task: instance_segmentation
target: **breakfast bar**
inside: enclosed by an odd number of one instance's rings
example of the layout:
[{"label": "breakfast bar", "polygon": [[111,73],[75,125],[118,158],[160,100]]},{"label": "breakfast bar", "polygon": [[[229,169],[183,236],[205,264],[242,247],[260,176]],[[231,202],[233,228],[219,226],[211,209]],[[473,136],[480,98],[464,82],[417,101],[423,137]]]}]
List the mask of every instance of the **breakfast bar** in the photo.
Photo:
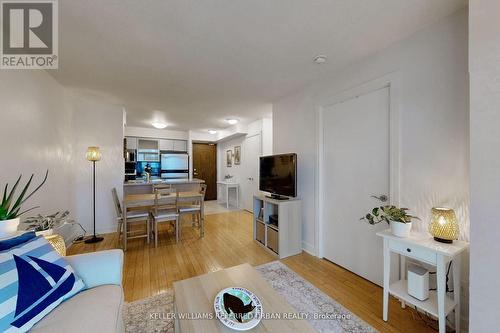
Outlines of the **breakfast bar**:
[{"label": "breakfast bar", "polygon": [[133,180],[124,182],[124,195],[133,194],[149,194],[153,193],[153,185],[159,184],[163,184],[170,185],[175,188],[179,191],[199,191],[200,185],[206,182],[204,180],[195,178],[189,179],[154,179],[148,182],[144,180]]}]

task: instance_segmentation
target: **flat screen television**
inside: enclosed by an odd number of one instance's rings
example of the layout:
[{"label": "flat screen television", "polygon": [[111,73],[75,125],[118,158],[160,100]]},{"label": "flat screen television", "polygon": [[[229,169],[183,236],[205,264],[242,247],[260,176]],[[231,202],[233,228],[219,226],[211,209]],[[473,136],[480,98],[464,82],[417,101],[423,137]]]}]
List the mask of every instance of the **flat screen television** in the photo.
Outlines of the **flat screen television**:
[{"label": "flat screen television", "polygon": [[296,177],[297,173],[297,154],[293,153],[289,153],[287,154],[283,154],[260,157],[260,168],[259,189],[262,191],[271,193],[272,197],[279,198],[283,196],[288,197],[296,197],[297,195]]}]

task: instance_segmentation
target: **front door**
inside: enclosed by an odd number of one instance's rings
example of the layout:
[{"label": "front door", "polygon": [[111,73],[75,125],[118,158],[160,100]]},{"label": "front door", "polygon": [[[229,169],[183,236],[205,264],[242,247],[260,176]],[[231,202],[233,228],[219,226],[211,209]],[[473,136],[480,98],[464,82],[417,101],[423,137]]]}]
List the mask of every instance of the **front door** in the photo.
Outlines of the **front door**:
[{"label": "front door", "polygon": [[217,173],[217,147],[215,144],[199,143],[193,143],[193,177],[204,180],[207,188],[205,200],[217,200],[217,187],[216,183]]}]

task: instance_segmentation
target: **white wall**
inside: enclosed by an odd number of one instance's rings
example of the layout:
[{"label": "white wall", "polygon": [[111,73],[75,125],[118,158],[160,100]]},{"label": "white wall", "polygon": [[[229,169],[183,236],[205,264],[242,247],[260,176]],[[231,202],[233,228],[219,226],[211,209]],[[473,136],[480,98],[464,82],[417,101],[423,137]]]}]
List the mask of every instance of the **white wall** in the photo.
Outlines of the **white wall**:
[{"label": "white wall", "polygon": [[49,171],[49,177],[44,187],[26,203],[25,207],[42,206],[31,214],[43,213],[42,214],[52,213],[70,208],[70,188],[71,138],[69,130],[70,119],[64,99],[64,92],[61,86],[51,77],[43,71],[33,70],[0,70],[0,100],[2,105],[0,109],[0,169],[0,184],[2,193],[4,184],[8,182],[12,186],[19,175],[23,174],[23,185],[31,174],[35,174],[34,183],[39,184],[47,168]]},{"label": "white wall", "polygon": [[[246,163],[248,159],[244,157],[248,154],[242,147],[241,154],[241,165],[236,165],[233,163],[232,167],[226,167],[226,151],[230,149],[234,152],[234,146],[242,146],[246,138],[252,136],[257,135],[261,135],[261,148],[260,155],[268,155],[272,154],[272,142],[273,138],[272,133],[272,119],[267,118],[263,118],[245,125],[239,125],[238,130],[248,134],[225,141],[219,142],[217,146],[217,168],[218,180],[223,180],[225,175],[228,174],[234,176],[235,180],[241,183],[245,178]],[[240,206],[242,207],[244,201],[240,199]],[[240,193],[240,198],[244,197],[244,193]],[[228,133],[232,131],[229,129]],[[240,186],[240,192],[242,189]]]},{"label": "white wall", "polygon": [[262,121],[262,154],[263,156],[267,155],[271,155],[273,152],[273,122],[272,118],[263,118]]},{"label": "white wall", "polygon": [[400,77],[399,104],[401,119],[401,204],[409,207],[424,220],[416,225],[419,230],[425,230],[429,219],[430,208],[435,205],[451,205],[460,217],[462,225],[461,237],[468,240],[468,147],[467,20],[466,11],[462,11],[363,61],[337,73],[329,80],[316,83],[273,104],[274,153],[289,152],[298,152],[298,191],[304,202],[304,239],[306,246],[315,247],[314,211],[316,190],[314,184],[317,162],[317,107],[327,100],[348,89],[396,71]]},{"label": "white wall", "polygon": [[217,141],[218,136],[217,133],[213,134],[211,134],[207,131],[189,131],[189,138],[191,141],[208,142],[213,142]]},{"label": "white wall", "polygon": [[67,97],[72,110],[72,192],[73,214],[90,234],[93,229],[92,206],[92,163],[86,160],[85,153],[88,146],[99,146],[102,154],[102,159],[96,163],[96,232],[101,233],[112,232],[116,231],[116,213],[111,193],[112,187],[116,188],[121,199],[122,198],[124,169],[123,150],[123,110],[121,106],[102,102],[89,96],[84,96],[70,92]]},{"label": "white wall", "polygon": [[500,270],[498,255],[500,251],[500,219],[498,214],[500,194],[500,159],[499,155],[500,139],[499,129],[500,125],[500,25],[498,17],[500,10],[500,2],[496,0],[475,0],[470,2],[469,20],[470,24],[469,44],[470,56],[470,133],[471,167],[470,181],[471,185],[471,262],[470,285],[470,332],[496,332],[500,326],[500,318],[498,311],[500,300],[500,291],[497,287]]},{"label": "white wall", "polygon": [[[454,208],[460,221],[462,239],[469,240],[469,218],[468,209],[469,195],[468,104],[467,13],[464,9],[364,60],[332,75],[330,79],[315,83],[273,104],[274,153],[298,152],[298,193],[303,201],[303,248],[316,254],[318,239],[315,221],[317,201],[315,183],[317,173],[318,141],[317,108],[328,100],[349,89],[392,73],[399,76],[399,101],[401,141],[400,146],[400,204],[409,208],[423,220],[415,225],[418,232],[427,230],[431,207],[444,205]],[[464,287],[468,285],[467,272],[463,275]]]},{"label": "white wall", "polygon": [[[247,136],[242,136],[228,141],[222,142],[217,144],[217,180],[224,180],[224,175],[230,175],[234,177],[234,181],[241,183],[245,178],[244,171],[245,173],[245,159],[242,159],[240,165],[235,165],[233,159],[233,167],[228,168],[226,164],[226,151],[230,149],[234,152],[234,147],[238,146],[242,147],[245,140]],[[221,200],[225,200],[225,196],[224,198]],[[240,202],[241,207],[242,202]]]},{"label": "white wall", "polygon": [[125,126],[125,135],[128,136],[142,137],[157,138],[167,139],[188,140],[189,135],[187,131],[180,131],[164,129],[149,128],[141,127],[137,127]]},{"label": "white wall", "polygon": [[0,163],[1,167],[0,180],[1,187],[7,182],[12,183],[21,172],[27,178],[32,172],[36,174],[35,183],[39,182],[45,170],[49,168],[49,177],[45,186],[25,206],[41,206],[32,214],[47,214],[69,209],[77,222],[81,223],[88,232],[92,232],[91,163],[85,159],[85,152],[88,146],[95,145],[102,147],[103,159],[97,165],[97,232],[115,231],[115,213],[111,196],[111,188],[116,187],[121,193],[124,170],[123,155],[123,113],[121,107],[98,101],[91,97],[67,91],[44,71],[24,71],[0,71],[0,99],[2,103],[0,129]]}]

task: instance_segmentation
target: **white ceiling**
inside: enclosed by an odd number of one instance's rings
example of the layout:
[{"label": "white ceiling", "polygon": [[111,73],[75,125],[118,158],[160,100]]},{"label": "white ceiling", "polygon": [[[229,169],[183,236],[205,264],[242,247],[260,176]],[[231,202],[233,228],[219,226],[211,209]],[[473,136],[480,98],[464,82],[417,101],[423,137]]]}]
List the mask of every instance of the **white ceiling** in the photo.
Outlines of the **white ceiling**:
[{"label": "white ceiling", "polygon": [[[207,0],[105,0],[59,0],[60,12],[59,70],[50,72],[62,85],[92,91],[107,96],[124,105],[127,110],[127,124],[134,126],[149,126],[154,119],[169,122],[171,129],[204,129],[225,127],[224,119],[230,116],[249,121],[269,113],[269,103],[311,82],[362,58],[403,38],[464,6],[467,0]],[[311,59],[319,53],[328,55],[328,63],[321,65],[314,64]]]}]

